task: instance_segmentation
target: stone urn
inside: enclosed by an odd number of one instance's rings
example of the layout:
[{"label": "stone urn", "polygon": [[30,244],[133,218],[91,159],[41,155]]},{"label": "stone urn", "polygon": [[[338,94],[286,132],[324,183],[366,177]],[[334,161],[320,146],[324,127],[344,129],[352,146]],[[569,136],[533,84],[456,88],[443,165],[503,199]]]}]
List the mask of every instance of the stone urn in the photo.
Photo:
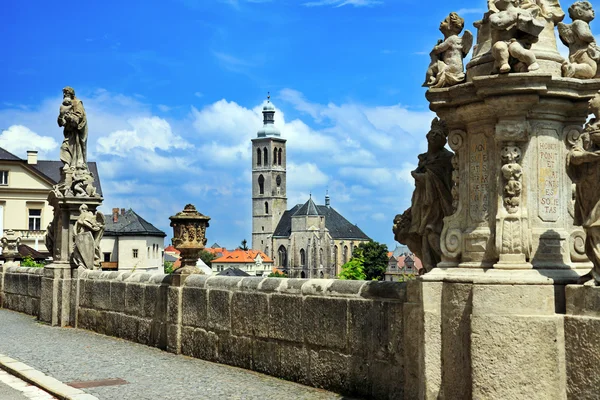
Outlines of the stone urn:
[{"label": "stone urn", "polygon": [[196,265],[200,252],[205,246],[207,240],[205,236],[207,227],[209,227],[209,223],[210,217],[204,215],[198,212],[193,204],[189,204],[185,206],[184,210],[169,218],[171,221],[170,226],[173,227],[173,235],[172,244],[180,252],[181,260],[181,267],[174,271],[175,274],[200,274],[203,272]]},{"label": "stone urn", "polygon": [[0,244],[2,247],[2,254],[5,259],[5,266],[10,266],[15,265],[15,259],[19,257],[18,247],[20,243],[21,239],[14,230],[10,229],[5,231],[5,236],[0,239]]}]

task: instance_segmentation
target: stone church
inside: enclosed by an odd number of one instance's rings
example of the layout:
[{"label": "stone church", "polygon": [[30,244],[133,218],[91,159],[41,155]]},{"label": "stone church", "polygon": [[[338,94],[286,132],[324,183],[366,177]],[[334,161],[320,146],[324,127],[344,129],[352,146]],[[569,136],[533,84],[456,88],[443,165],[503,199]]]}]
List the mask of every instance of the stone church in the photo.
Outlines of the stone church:
[{"label": "stone church", "polygon": [[280,132],[274,125],[275,108],[269,100],[263,108],[263,126],[252,141],[252,248],[262,251],[274,260],[274,266],[286,272],[290,277],[305,278],[330,278],[338,274],[342,265],[350,259],[355,245],[371,240],[361,229],[352,224],[331,206],[329,195],[325,196],[325,205],[316,205],[311,196],[306,202],[287,209],[286,184],[286,139],[282,138]]}]

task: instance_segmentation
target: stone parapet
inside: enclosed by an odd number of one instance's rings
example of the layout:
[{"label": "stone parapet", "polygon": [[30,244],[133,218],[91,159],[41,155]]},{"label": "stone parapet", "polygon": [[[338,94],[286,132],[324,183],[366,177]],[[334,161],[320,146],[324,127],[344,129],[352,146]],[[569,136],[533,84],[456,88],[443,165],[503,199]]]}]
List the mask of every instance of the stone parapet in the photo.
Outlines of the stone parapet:
[{"label": "stone parapet", "polygon": [[0,273],[2,284],[0,287],[0,306],[6,308],[25,313],[30,315],[39,316],[41,292],[41,283],[44,270],[41,268],[29,268],[14,266],[0,266]]}]

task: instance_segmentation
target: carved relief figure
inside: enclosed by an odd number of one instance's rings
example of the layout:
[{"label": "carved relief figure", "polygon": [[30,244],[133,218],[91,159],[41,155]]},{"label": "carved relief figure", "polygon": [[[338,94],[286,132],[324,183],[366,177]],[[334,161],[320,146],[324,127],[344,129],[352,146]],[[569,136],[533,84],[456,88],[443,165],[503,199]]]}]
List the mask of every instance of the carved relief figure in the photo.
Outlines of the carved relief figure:
[{"label": "carved relief figure", "polygon": [[562,68],[563,76],[584,79],[594,78],[596,76],[600,59],[600,50],[591,31],[589,24],[594,18],[595,14],[591,4],[587,1],[578,1],[569,7],[569,15],[573,22],[570,24],[559,23],[558,28],[560,39],[569,49],[569,59],[563,63]]},{"label": "carved relief figure", "polygon": [[64,165],[64,170],[81,165],[87,166],[86,152],[88,131],[86,114],[82,102],[76,98],[74,89],[66,86],[63,90],[63,102],[61,105],[58,120],[59,127],[64,127],[64,139],[60,149],[60,158]]},{"label": "carved relief figure", "polygon": [[100,242],[104,233],[105,221],[103,214],[99,212],[94,213],[88,210],[87,204],[82,204],[79,209],[80,214],[74,225],[74,229],[75,237],[74,242],[75,246],[73,254],[73,260],[76,265],[89,269],[99,268],[101,252],[100,251]]},{"label": "carved relief figure", "polygon": [[427,135],[428,151],[418,156],[419,160],[418,167],[411,173],[415,180],[415,188],[412,198],[411,206],[404,214],[396,216],[394,230],[396,240],[408,246],[422,261],[426,271],[430,271],[441,259],[440,236],[443,226],[443,218],[453,213],[451,188],[452,184],[452,161],[453,153],[444,148],[448,133],[445,123],[436,118],[432,121],[431,130]]},{"label": "carved relief figure", "polygon": [[501,156],[504,163],[504,165],[500,168],[506,183],[504,189],[504,205],[507,211],[512,214],[516,212],[520,204],[520,197],[522,190],[521,178],[522,176],[522,168],[519,163],[521,156],[521,150],[513,143],[509,143],[503,148]]},{"label": "carved relief figure", "polygon": [[430,53],[431,60],[423,86],[427,86],[437,88],[454,85],[462,82],[465,78],[463,60],[470,50],[473,42],[473,37],[470,31],[466,30],[462,37],[458,36],[464,28],[464,19],[460,17],[457,13],[453,12],[441,22],[439,30],[444,34],[444,40],[439,40],[437,44]]},{"label": "carved relief figure", "polygon": [[532,44],[538,41],[538,37],[544,27],[544,23],[538,21],[530,11],[524,8],[518,7],[520,1],[516,0],[496,0],[494,4],[499,11],[490,15],[489,20],[492,33],[492,54],[495,60],[493,73],[507,73],[511,71],[510,56],[517,61],[514,70],[518,72],[534,71],[540,68],[535,55],[530,49]]},{"label": "carved relief figure", "polygon": [[580,142],[575,144],[567,156],[567,172],[569,176],[576,185],[576,194],[574,216],[574,224],[582,226],[586,233],[585,252],[587,256],[593,264],[593,270],[582,278],[581,283],[593,279],[596,285],[600,285],[600,159],[600,92],[589,102],[589,110],[594,116],[585,126]]}]

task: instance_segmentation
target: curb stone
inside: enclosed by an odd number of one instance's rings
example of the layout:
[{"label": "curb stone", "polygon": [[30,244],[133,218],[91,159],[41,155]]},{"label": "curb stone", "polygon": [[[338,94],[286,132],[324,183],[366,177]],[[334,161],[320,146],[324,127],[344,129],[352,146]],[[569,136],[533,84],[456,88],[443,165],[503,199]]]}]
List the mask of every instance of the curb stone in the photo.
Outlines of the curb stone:
[{"label": "curb stone", "polygon": [[98,398],[83,391],[67,385],[54,378],[47,375],[23,363],[2,354],[0,354],[0,369],[4,370],[9,373],[45,391],[61,400],[99,400]]}]

